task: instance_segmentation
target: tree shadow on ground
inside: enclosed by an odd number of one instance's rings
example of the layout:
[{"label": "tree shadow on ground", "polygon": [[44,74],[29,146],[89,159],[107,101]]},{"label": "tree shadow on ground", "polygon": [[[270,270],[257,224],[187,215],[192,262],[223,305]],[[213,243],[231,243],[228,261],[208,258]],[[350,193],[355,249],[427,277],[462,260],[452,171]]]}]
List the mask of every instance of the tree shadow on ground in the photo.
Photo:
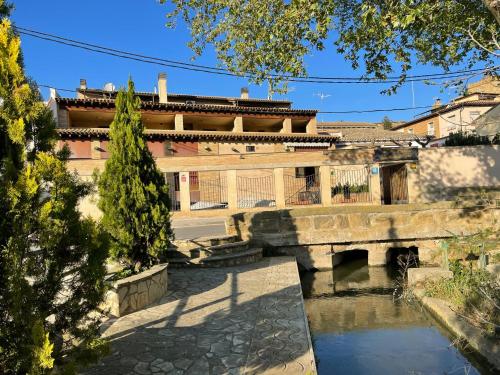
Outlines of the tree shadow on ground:
[{"label": "tree shadow on ground", "polygon": [[172,270],[169,279],[169,287],[173,292],[154,306],[121,318],[104,333],[112,343],[112,354],[104,359],[97,365],[87,370],[85,374],[132,374],[167,373],[192,374],[261,374],[271,370],[286,370],[290,373],[304,373],[311,368],[306,322],[304,318],[300,285],[284,281],[269,279],[269,259],[255,264],[233,268]]}]

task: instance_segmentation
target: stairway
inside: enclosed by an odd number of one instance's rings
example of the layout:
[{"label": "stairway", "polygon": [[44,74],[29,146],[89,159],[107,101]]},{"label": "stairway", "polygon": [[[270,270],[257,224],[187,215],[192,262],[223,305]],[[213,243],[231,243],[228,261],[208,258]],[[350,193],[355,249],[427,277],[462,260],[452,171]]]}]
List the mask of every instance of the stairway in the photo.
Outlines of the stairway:
[{"label": "stairway", "polygon": [[221,236],[219,237],[205,238],[197,240],[183,241],[174,241],[174,248],[169,249],[169,253],[166,262],[168,262],[170,268],[201,267],[206,268],[227,267],[254,263],[258,261],[262,258],[262,248],[251,248],[248,241],[241,241],[235,236]]}]

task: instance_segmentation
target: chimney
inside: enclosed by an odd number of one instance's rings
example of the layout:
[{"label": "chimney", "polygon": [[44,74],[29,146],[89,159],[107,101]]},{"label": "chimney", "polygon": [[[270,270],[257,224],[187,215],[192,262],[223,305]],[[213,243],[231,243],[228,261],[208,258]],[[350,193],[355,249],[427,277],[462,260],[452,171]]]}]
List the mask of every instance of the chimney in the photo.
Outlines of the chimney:
[{"label": "chimney", "polygon": [[240,97],[242,99],[249,99],[249,91],[247,87],[243,87],[242,89],[241,87],[240,94],[241,92]]},{"label": "chimney", "polygon": [[54,88],[50,88],[50,98],[53,99],[57,99],[55,98],[59,97],[59,94],[58,94],[56,89]]},{"label": "chimney", "polygon": [[167,77],[166,73],[159,73],[158,78],[158,82],[159,102],[162,103],[166,103],[168,102],[167,91]]},{"label": "chimney", "polygon": [[433,104],[432,106],[432,110],[434,110],[440,108],[442,105],[441,101],[438,97]]},{"label": "chimney", "polygon": [[82,93],[79,91],[84,90],[88,89],[87,88],[87,83],[86,79],[80,79],[80,83],[79,90],[77,90],[77,98],[80,99],[87,97]]}]

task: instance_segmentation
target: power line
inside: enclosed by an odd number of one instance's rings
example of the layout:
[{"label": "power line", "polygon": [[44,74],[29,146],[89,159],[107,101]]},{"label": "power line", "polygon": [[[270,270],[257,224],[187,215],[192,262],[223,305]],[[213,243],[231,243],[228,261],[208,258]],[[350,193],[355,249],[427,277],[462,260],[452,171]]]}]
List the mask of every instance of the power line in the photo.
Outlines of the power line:
[{"label": "power line", "polygon": [[73,92],[77,92],[77,91],[73,89],[69,89],[59,88],[52,86],[44,84],[35,84],[39,87],[42,87],[52,89],[54,89],[58,91]]},{"label": "power line", "polygon": [[[16,30],[21,34],[44,40],[90,51],[117,57],[174,68],[220,75],[251,78],[255,74],[247,73],[237,74],[221,68],[211,67],[204,65],[194,64],[154,57],[111,48],[79,41],[62,37],[56,35],[16,26]],[[270,78],[278,78],[293,82],[320,83],[329,83],[333,84],[350,83],[362,84],[369,83],[381,84],[386,83],[399,83],[399,77],[388,77],[384,80],[374,78],[352,77],[288,76],[282,76],[272,73],[265,75]],[[473,73],[493,71],[497,70],[500,66],[496,66],[491,68],[466,70],[453,72],[422,75],[406,76],[406,82],[424,81],[432,79],[439,79],[462,78],[467,76]]]}]

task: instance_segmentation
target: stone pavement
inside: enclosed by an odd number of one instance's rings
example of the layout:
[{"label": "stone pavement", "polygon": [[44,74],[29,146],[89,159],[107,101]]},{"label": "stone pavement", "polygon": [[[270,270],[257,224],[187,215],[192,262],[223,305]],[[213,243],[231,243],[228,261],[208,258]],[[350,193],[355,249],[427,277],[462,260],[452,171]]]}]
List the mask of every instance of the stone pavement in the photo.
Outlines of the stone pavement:
[{"label": "stone pavement", "polygon": [[107,322],[103,335],[111,341],[112,353],[98,364],[87,370],[86,374],[236,374],[316,374],[316,369],[304,309],[299,277],[295,259],[291,257],[267,258],[256,264],[220,269],[179,269],[169,270],[168,293],[160,302],[144,310]]}]

